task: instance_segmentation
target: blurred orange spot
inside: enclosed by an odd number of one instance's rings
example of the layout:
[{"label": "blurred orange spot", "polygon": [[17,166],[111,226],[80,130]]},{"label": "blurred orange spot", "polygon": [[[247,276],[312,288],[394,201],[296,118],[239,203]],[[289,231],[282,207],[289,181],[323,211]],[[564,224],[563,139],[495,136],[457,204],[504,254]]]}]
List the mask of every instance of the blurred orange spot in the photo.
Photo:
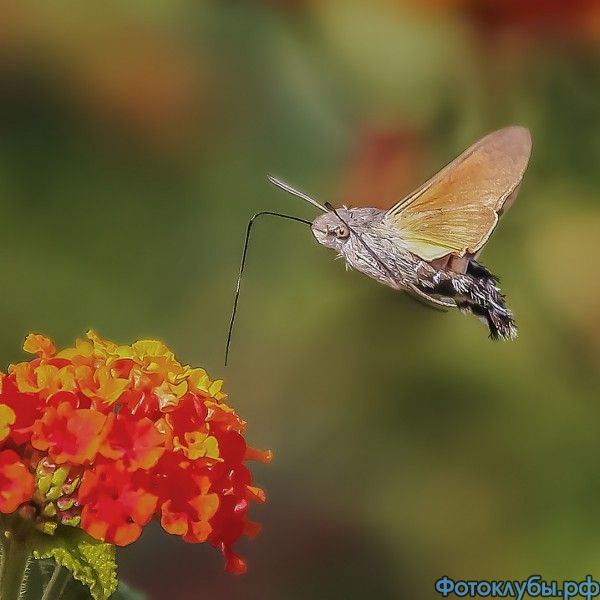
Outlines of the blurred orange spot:
[{"label": "blurred orange spot", "polygon": [[411,3],[432,10],[443,9],[461,13],[473,21],[475,25],[487,30],[512,30],[531,35],[547,34],[560,36],[574,34],[597,39],[600,32],[600,3],[596,0],[431,0],[407,0]]},{"label": "blurred orange spot", "polygon": [[408,127],[379,127],[368,128],[360,137],[353,157],[350,162],[349,172],[342,190],[341,203],[352,206],[388,208],[400,199],[419,183],[416,178],[420,172],[423,159],[423,137],[421,133]]}]

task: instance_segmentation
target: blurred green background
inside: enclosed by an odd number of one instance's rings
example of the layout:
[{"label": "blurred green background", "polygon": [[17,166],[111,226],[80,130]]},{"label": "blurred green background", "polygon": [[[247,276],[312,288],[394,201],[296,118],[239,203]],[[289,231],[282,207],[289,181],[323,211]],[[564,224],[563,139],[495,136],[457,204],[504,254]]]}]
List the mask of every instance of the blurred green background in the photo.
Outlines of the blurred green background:
[{"label": "blurred green background", "polygon": [[[600,11],[595,0],[375,0],[359,2],[348,0],[126,0],[97,3],[4,1],[0,4],[0,51],[1,365],[20,359],[20,343],[28,331],[42,332],[67,345],[90,327],[118,342],[157,336],[173,347],[182,361],[205,366],[213,377],[224,376],[232,404],[247,421],[250,443],[275,450],[274,463],[253,467],[257,483],[267,489],[269,502],[252,513],[265,526],[260,538],[239,545],[251,568],[240,579],[223,573],[221,557],[211,547],[187,545],[154,527],[119,555],[121,576],[152,599],[193,599],[432,598],[437,577],[513,579],[540,572],[547,580],[600,576],[599,294],[600,216]],[[266,184],[266,173],[275,173],[324,201],[384,204],[401,197],[486,132],[515,122],[531,128],[535,150],[518,201],[495,233],[481,260],[499,274],[521,330],[517,342],[492,344],[476,319],[432,311],[356,273],[349,273],[299,225],[280,221],[258,223],[251,248],[229,368],[222,365],[225,336],[245,225],[251,213],[268,208],[313,218],[312,208]]]}]

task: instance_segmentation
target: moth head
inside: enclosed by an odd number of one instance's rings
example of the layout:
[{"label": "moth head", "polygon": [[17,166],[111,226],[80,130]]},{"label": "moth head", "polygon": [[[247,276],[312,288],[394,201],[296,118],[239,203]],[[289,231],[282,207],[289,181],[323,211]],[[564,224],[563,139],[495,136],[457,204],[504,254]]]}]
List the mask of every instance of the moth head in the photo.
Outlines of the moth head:
[{"label": "moth head", "polygon": [[335,212],[331,211],[317,217],[313,222],[311,227],[313,234],[319,243],[325,246],[341,252],[346,243],[352,238],[353,232],[349,223],[351,219],[350,211],[346,209],[337,209]]}]

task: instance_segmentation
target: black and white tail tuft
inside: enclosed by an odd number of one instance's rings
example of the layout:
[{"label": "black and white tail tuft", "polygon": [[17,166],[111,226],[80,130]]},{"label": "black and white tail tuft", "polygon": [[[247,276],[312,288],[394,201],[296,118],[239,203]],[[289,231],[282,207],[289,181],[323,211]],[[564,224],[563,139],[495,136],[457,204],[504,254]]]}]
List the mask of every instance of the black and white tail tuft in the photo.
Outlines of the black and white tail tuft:
[{"label": "black and white tail tuft", "polygon": [[517,338],[517,328],[511,312],[506,306],[505,299],[498,286],[498,279],[482,265],[471,259],[468,266],[466,274],[458,277],[458,281],[454,281],[454,287],[458,293],[455,297],[457,305],[461,311],[471,313],[477,316],[488,326],[491,340]]},{"label": "black and white tail tuft", "polygon": [[498,279],[483,266],[474,260],[470,260],[465,274],[449,271],[438,271],[434,277],[434,281],[429,283],[427,292],[454,299],[460,311],[473,314],[488,326],[491,340],[517,338],[517,328],[511,312],[506,306],[505,299],[498,286]]}]

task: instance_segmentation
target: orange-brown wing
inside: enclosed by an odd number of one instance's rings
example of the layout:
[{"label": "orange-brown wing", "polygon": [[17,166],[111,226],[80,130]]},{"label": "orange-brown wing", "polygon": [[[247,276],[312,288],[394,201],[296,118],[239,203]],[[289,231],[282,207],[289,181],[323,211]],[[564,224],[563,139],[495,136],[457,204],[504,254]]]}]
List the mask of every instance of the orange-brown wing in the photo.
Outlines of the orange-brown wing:
[{"label": "orange-brown wing", "polygon": [[531,150],[531,139],[529,131],[524,127],[512,126],[494,132],[481,139],[417,190],[399,202],[387,212],[386,219],[399,229],[410,250],[425,260],[433,260],[451,254],[460,256],[477,253],[486,242],[498,222],[498,217],[513,201],[527,166]]}]

